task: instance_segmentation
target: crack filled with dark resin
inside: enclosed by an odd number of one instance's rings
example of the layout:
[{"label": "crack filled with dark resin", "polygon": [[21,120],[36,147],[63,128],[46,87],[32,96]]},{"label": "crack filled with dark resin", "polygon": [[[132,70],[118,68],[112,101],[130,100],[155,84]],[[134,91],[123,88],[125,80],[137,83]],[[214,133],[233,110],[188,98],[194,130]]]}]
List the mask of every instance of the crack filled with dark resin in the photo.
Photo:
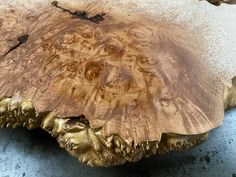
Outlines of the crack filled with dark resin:
[{"label": "crack filled with dark resin", "polygon": [[64,12],[66,12],[73,16],[75,18],[79,18],[81,20],[85,20],[95,23],[99,24],[102,21],[106,19],[104,19],[105,13],[98,14],[94,15],[96,16],[88,17],[88,15],[86,11],[79,11],[73,12],[60,6],[59,5],[57,1],[53,1],[51,4],[57,8],[61,9]]},{"label": "crack filled with dark resin", "polygon": [[234,0],[207,0],[208,2],[216,6],[220,6],[222,3],[231,4],[236,4],[236,1]]},{"label": "crack filled with dark resin", "polygon": [[18,38],[17,39],[18,43],[12,47],[6,52],[4,56],[5,56],[11,52],[19,47],[23,44],[27,42],[29,37],[29,35],[23,35]]}]

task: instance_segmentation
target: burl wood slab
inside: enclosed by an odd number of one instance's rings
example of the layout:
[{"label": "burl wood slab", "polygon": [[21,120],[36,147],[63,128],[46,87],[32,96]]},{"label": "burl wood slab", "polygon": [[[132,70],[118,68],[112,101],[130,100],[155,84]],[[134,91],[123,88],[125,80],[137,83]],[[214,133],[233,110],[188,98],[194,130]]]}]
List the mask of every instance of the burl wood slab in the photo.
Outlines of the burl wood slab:
[{"label": "burl wood slab", "polygon": [[51,135],[56,137],[61,146],[84,163],[91,165],[98,165],[105,166],[121,164],[127,161],[135,161],[153,154],[186,149],[200,143],[206,139],[209,131],[219,126],[222,122],[225,109],[236,105],[236,40],[236,23],[232,23],[236,18],[236,7],[223,4],[215,6],[205,1],[189,0],[174,1],[158,0],[135,1],[129,0],[108,1],[102,0],[74,0],[48,1],[36,0],[30,1],[22,0],[0,2],[0,127],[13,127],[24,126],[30,129],[40,127],[48,131]]}]

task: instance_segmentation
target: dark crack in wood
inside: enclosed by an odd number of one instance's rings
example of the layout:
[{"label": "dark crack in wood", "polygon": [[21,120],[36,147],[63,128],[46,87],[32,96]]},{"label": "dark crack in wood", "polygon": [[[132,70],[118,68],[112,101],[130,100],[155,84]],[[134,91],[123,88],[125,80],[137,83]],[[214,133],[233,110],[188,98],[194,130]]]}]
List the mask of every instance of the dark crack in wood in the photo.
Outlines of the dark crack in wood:
[{"label": "dark crack in wood", "polygon": [[18,39],[17,37],[18,43],[12,47],[6,52],[4,56],[5,56],[11,52],[19,47],[23,44],[27,42],[28,41],[29,35],[22,35],[24,36],[20,36]]},{"label": "dark crack in wood", "polygon": [[[218,6],[222,4],[223,3],[229,4],[233,5],[231,4],[236,4],[236,0],[207,0],[208,2],[216,6]],[[199,0],[201,1],[203,0]]]},{"label": "dark crack in wood", "polygon": [[57,1],[53,1],[51,4],[57,8],[61,9],[64,12],[66,12],[73,16],[75,18],[79,18],[81,20],[85,20],[98,24],[102,21],[106,19],[104,19],[105,13],[98,14],[94,16],[90,17],[88,17],[88,15],[86,11],[79,11],[73,12],[60,6],[59,6]]}]

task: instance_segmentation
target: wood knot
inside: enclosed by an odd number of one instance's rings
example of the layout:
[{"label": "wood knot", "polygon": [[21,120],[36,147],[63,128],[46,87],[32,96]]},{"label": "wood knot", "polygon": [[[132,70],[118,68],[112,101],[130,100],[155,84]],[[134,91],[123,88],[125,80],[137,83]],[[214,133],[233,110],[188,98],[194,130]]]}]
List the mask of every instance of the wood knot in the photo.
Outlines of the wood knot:
[{"label": "wood knot", "polygon": [[86,64],[85,71],[85,76],[88,81],[92,81],[98,78],[100,74],[100,73],[104,66],[102,62],[97,61],[95,62],[90,62]]},{"label": "wood knot", "polygon": [[75,42],[75,38],[76,38],[74,34],[66,33],[63,37],[63,43],[67,44],[71,44]]},{"label": "wood knot", "polygon": [[122,56],[123,52],[123,49],[117,46],[111,44],[107,44],[106,46],[105,44],[104,51],[109,55]]},{"label": "wood knot", "polygon": [[90,31],[91,32],[88,31],[83,33],[82,32],[82,37],[85,38],[90,39],[88,38],[92,38],[92,32]]},{"label": "wood knot", "polygon": [[144,55],[141,54],[136,56],[136,61],[137,65],[141,70],[145,70],[150,69],[151,64],[149,58]]},{"label": "wood knot", "polygon": [[144,65],[149,64],[148,57],[147,57],[143,55],[138,55],[136,58],[138,63],[141,63],[139,64]]},{"label": "wood knot", "polygon": [[78,68],[78,63],[77,62],[73,62],[69,64],[68,63],[67,70],[68,71],[73,73],[77,72]]}]

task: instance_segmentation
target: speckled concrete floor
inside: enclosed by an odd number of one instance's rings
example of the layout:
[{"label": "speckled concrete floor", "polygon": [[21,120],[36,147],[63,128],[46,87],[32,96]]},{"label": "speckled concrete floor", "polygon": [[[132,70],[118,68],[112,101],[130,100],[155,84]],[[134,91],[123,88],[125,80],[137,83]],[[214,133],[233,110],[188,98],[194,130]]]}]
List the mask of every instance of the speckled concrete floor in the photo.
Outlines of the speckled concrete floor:
[{"label": "speckled concrete floor", "polygon": [[122,166],[109,168],[91,168],[83,165],[78,161],[67,154],[64,150],[59,148],[55,140],[50,138],[43,133],[36,131],[30,132],[24,129],[15,129],[17,130],[3,129],[0,130],[0,176],[3,177],[72,177],[170,177],[186,177],[236,177],[236,109],[226,112],[225,121],[221,127],[211,132],[209,140],[201,145],[193,149],[183,153],[172,153],[168,155],[146,159],[134,164],[127,164]]}]

